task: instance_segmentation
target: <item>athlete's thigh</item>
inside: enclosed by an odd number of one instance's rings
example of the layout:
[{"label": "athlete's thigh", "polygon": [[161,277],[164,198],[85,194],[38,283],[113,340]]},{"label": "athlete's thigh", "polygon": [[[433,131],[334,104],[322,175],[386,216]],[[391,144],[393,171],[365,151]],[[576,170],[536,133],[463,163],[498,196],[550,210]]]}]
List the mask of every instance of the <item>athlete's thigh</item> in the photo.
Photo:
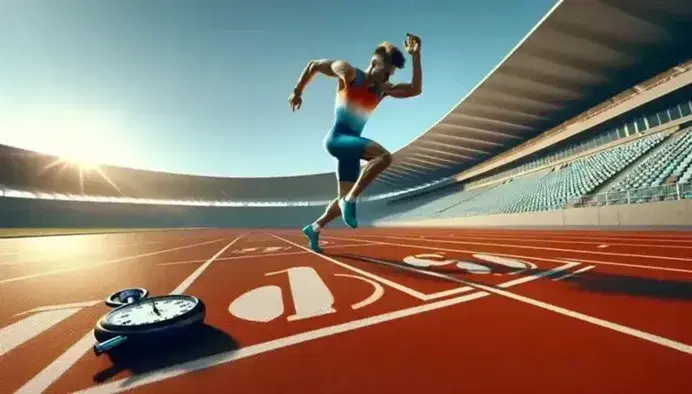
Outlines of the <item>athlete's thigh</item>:
[{"label": "athlete's thigh", "polygon": [[[337,168],[337,179],[339,183],[340,193],[344,190],[349,183],[355,183],[358,179],[360,175],[360,159],[356,157],[347,157],[338,159]],[[347,192],[350,191],[350,187]]]},{"label": "athlete's thigh", "polygon": [[362,159],[369,161],[378,157],[380,157],[386,154],[389,154],[389,151],[383,147],[383,146],[376,142],[365,138],[365,147],[363,151]]},{"label": "athlete's thigh", "polygon": [[366,155],[366,151],[373,141],[366,138],[358,136],[345,134],[337,134],[330,137],[326,142],[326,149],[330,154],[340,160],[346,159],[349,160],[356,159],[360,160]]}]

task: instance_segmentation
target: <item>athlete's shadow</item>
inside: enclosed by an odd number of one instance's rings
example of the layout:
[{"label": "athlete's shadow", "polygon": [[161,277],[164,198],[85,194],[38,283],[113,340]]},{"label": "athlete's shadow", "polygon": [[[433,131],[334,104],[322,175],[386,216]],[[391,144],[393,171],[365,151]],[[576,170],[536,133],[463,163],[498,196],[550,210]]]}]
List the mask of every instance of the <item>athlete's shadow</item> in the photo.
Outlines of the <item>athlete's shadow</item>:
[{"label": "athlete's shadow", "polygon": [[562,280],[580,290],[610,294],[624,294],[634,296],[667,299],[683,300],[687,301],[692,300],[692,281],[684,281],[665,279],[661,279],[639,276],[621,275],[588,271],[570,277]]},{"label": "athlete's shadow", "polygon": [[[622,294],[630,296],[677,300],[692,301],[692,281],[686,281],[666,279],[659,279],[643,276],[623,275],[612,273],[599,272],[597,267],[593,270],[580,273],[560,280],[578,290],[608,294]],[[394,275],[417,276],[423,280],[449,281],[449,279],[424,275],[411,269],[405,270],[393,266],[403,267],[403,263],[380,258],[375,259],[365,256],[345,253],[343,254],[330,254],[331,257],[338,257],[360,261],[379,266],[384,270],[388,270],[388,276]],[[462,273],[454,269],[444,269],[440,267],[428,268],[414,267],[418,271],[424,271],[452,275],[469,282],[473,282],[472,275]],[[557,273],[538,280],[552,280],[568,273],[568,272]],[[547,269],[532,269],[528,274],[534,275],[546,273]]]},{"label": "athlete's shadow", "polygon": [[126,343],[101,356],[110,358],[112,366],[95,374],[93,380],[97,383],[104,383],[124,371],[130,371],[132,376],[127,379],[131,382],[136,381],[138,375],[214,355],[239,349],[238,343],[228,334],[209,325],[204,324],[199,327],[191,329],[185,335],[174,338],[170,341],[154,343],[139,342],[130,344]]}]

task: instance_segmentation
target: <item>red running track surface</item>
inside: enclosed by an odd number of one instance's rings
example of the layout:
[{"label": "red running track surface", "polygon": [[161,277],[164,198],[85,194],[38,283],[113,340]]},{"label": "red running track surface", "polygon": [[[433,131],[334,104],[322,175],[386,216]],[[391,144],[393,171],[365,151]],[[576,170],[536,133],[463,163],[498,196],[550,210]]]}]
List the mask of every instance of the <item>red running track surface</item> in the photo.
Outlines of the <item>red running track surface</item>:
[{"label": "red running track surface", "polygon": [[[322,233],[324,255],[309,252],[301,232],[286,230],[211,230],[0,239],[0,393],[113,393],[117,392],[152,393],[232,392],[243,393],[509,393],[692,393],[692,232],[671,232],[394,229],[326,230]],[[114,291],[131,287],[145,287],[153,296],[179,292],[201,298],[207,306],[205,325],[194,335],[158,349],[128,349],[126,345],[98,358],[92,351],[94,323],[109,310],[102,300]]]}]

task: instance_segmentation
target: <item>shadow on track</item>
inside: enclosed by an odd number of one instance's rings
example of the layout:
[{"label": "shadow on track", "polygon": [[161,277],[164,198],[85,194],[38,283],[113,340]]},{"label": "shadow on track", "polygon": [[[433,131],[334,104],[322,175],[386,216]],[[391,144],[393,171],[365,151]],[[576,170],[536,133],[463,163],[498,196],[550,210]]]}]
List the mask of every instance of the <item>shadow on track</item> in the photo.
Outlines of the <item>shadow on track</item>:
[{"label": "shadow on track", "polygon": [[[692,301],[692,281],[664,280],[639,276],[621,275],[588,271],[564,279],[557,283],[564,282],[578,290],[617,295],[625,295],[639,297],[646,297],[673,300]],[[411,277],[416,276],[424,280],[449,281],[451,279],[422,275],[410,270],[399,269],[374,261],[378,260],[387,264],[446,275],[469,282],[474,283],[473,277],[478,276],[455,268],[435,267],[431,268],[413,267],[399,261],[363,256],[355,254],[347,253],[343,254],[330,254],[329,257],[350,259],[377,265],[385,269],[397,270],[399,275],[405,275]],[[492,267],[494,273],[509,273],[506,267],[497,266],[484,262],[477,262]],[[525,273],[536,274],[547,272],[547,270],[534,269]],[[567,273],[563,272],[540,280],[549,280]],[[483,284],[487,286],[496,287],[488,284]]]},{"label": "shadow on track", "polygon": [[634,296],[688,301],[692,301],[692,281],[663,280],[652,278],[624,275],[619,275],[591,272],[585,272],[562,280],[582,290],[610,294],[622,294]]},{"label": "shadow on track", "polygon": [[94,375],[93,381],[97,383],[103,383],[124,371],[129,370],[133,376],[131,380],[136,381],[138,375],[187,362],[225,352],[236,350],[240,347],[230,335],[209,325],[204,324],[199,327],[191,330],[188,335],[168,342],[145,345],[128,346],[125,343],[122,347],[113,349],[107,356],[112,361],[112,366]]}]

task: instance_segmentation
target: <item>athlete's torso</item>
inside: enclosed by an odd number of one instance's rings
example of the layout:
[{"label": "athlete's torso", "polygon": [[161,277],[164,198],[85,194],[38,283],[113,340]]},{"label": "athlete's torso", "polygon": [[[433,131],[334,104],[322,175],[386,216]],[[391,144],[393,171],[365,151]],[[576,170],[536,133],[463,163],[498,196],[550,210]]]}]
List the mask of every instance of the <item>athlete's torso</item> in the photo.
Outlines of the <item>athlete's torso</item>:
[{"label": "athlete's torso", "polygon": [[356,68],[356,76],[353,82],[337,92],[335,107],[335,115],[333,132],[360,135],[371,114],[381,101],[383,97],[381,90],[374,87],[368,87],[365,72]]}]

